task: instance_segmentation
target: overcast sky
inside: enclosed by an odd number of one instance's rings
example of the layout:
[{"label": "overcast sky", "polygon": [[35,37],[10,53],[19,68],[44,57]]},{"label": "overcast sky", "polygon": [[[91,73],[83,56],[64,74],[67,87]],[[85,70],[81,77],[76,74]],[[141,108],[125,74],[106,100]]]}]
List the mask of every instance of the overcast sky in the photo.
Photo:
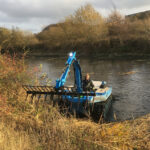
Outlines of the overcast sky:
[{"label": "overcast sky", "polygon": [[42,30],[46,25],[56,23],[59,21],[63,20],[65,16],[67,16],[71,14],[78,8],[88,3],[92,4],[95,9],[100,12],[103,16],[107,16],[110,13],[114,6],[124,15],[125,15],[142,11],[149,10],[150,10],[150,0],[0,0],[0,26],[10,28],[15,27],[19,27],[20,29],[27,30],[34,32],[38,32]]}]

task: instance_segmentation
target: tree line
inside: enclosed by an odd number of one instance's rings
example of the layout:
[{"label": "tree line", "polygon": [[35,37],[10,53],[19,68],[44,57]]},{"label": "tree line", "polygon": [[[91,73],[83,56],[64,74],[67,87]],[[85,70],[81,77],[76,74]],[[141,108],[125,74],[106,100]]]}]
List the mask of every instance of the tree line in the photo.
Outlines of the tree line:
[{"label": "tree line", "polygon": [[106,53],[115,52],[119,53],[125,52],[138,53],[136,52],[146,53],[150,52],[150,17],[145,19],[130,19],[130,17],[126,17],[122,16],[119,12],[115,10],[106,18],[105,18],[98,12],[89,4],[86,4],[88,5],[83,6],[78,9],[71,15],[65,18],[65,20],[56,24],[48,26],[38,34],[26,34],[19,30],[12,29],[11,31],[7,29],[1,28],[0,31],[0,48],[3,49],[20,50],[23,48],[28,48],[33,51],[58,52],[70,51],[70,50],[74,49],[83,53]]},{"label": "tree line", "polygon": [[17,28],[10,29],[12,30],[2,27],[0,27],[0,52],[3,53],[23,53],[28,50],[31,50],[34,46],[35,48],[35,45],[39,42],[36,36],[32,33],[27,31],[23,31]]}]

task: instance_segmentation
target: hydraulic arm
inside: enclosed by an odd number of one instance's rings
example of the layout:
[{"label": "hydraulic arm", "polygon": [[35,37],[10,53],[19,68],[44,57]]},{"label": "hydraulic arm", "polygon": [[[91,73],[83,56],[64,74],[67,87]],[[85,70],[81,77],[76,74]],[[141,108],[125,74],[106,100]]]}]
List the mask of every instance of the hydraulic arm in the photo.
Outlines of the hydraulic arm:
[{"label": "hydraulic arm", "polygon": [[54,88],[58,89],[64,86],[65,83],[69,72],[70,70],[71,65],[73,62],[74,71],[75,81],[75,85],[77,92],[80,92],[78,93],[82,92],[82,78],[81,69],[79,63],[76,59],[76,52],[71,52],[69,55],[69,57],[65,65],[66,65],[66,69],[65,70],[61,76],[59,80],[58,78],[56,81],[56,87]]}]

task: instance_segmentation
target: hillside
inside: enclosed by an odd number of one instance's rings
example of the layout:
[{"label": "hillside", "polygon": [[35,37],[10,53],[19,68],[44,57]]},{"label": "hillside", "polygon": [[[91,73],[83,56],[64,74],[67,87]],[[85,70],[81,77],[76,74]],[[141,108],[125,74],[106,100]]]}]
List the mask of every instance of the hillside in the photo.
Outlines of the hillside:
[{"label": "hillside", "polygon": [[141,12],[140,12],[133,14],[127,15],[126,17],[127,19],[131,19],[132,21],[136,19],[138,19],[142,20],[150,18],[150,10],[147,11]]},{"label": "hillside", "polygon": [[[80,52],[80,54],[96,55],[107,54],[112,55],[117,54],[125,56],[125,54],[130,54],[133,56],[137,54],[141,56],[144,54],[150,54],[150,21],[149,17],[150,11],[134,14],[124,17],[119,12],[115,11],[110,14],[106,19],[90,5],[85,5],[77,10],[75,13],[67,17],[63,22],[55,24],[49,25],[40,32],[37,37],[40,42],[39,49],[41,49],[47,53],[60,53],[69,52],[66,50],[75,49]],[[134,19],[135,17],[140,19]]]}]

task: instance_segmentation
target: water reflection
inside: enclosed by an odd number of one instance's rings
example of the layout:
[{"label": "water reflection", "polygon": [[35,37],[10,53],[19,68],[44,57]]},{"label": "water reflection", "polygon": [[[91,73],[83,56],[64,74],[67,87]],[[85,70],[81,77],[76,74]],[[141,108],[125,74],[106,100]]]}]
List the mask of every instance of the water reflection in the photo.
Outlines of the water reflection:
[{"label": "water reflection", "polygon": [[[82,58],[82,60],[80,60],[80,63],[83,75],[88,72],[93,80],[103,80],[107,81],[108,85],[113,87],[113,92],[114,100],[112,106],[111,113],[111,117],[115,113],[116,116],[118,120],[122,120],[134,118],[145,114],[150,113],[150,91],[149,93],[150,85],[150,63],[147,61],[115,60],[103,60],[92,58]],[[63,69],[64,69],[64,65],[67,58],[43,58],[39,57],[41,58],[31,58],[26,61],[29,63],[30,68],[41,65],[42,63],[43,69],[42,67],[42,72],[46,72],[51,80],[53,85],[55,84],[55,80],[60,77],[61,74]],[[71,84],[75,81],[73,81],[74,78],[73,69],[71,73],[70,73],[66,84]],[[121,75],[121,73],[129,72],[131,71],[135,71],[135,73],[131,74],[129,74]]]}]

